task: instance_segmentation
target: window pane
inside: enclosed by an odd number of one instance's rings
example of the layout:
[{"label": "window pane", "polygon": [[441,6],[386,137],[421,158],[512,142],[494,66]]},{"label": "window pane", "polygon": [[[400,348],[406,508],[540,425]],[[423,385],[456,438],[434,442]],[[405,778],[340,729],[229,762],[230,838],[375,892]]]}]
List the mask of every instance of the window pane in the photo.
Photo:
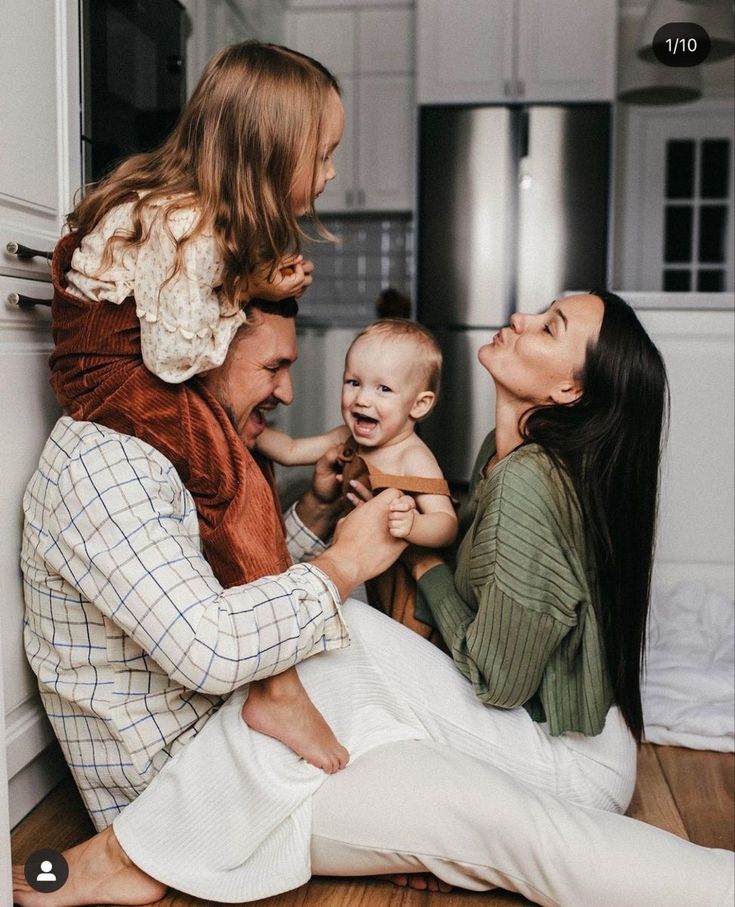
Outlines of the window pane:
[{"label": "window pane", "polygon": [[689,198],[693,197],[694,179],[694,160],[695,144],[692,140],[684,141],[667,141],[666,178],[666,197],[671,198]]},{"label": "window pane", "polygon": [[725,140],[704,140],[702,144],[701,167],[701,198],[727,198],[728,194],[729,168],[729,142]]},{"label": "window pane", "polygon": [[699,253],[698,258],[699,262],[725,262],[725,242],[726,206],[701,206],[700,214]]},{"label": "window pane", "polygon": [[692,258],[692,216],[693,212],[691,206],[667,206],[665,216],[665,239],[664,262],[689,262]]},{"label": "window pane", "polygon": [[697,290],[705,292],[721,292],[725,290],[724,281],[725,271],[721,269],[708,269],[704,270],[700,270],[697,276]]},{"label": "window pane", "polygon": [[691,272],[688,270],[680,270],[666,269],[663,274],[663,290],[675,292],[687,292],[691,290]]}]

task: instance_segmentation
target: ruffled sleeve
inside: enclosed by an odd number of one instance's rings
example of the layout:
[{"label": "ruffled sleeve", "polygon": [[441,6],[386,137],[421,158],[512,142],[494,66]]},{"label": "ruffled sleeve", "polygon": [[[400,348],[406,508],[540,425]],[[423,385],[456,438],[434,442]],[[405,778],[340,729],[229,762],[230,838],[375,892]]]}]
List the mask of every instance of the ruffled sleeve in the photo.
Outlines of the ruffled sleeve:
[{"label": "ruffled sleeve", "polygon": [[196,209],[183,209],[173,213],[168,220],[169,230],[164,229],[161,219],[164,215],[162,209],[153,209],[154,220],[147,242],[138,250],[134,276],[136,308],[141,324],[141,340],[143,360],[149,369],[165,381],[177,383],[222,364],[235,333],[246,319],[239,307],[225,302],[216,288],[221,280],[222,262],[213,236],[205,232],[183,245],[180,271],[173,278],[167,279],[173,270],[176,254],[175,242],[191,229],[197,218]]}]

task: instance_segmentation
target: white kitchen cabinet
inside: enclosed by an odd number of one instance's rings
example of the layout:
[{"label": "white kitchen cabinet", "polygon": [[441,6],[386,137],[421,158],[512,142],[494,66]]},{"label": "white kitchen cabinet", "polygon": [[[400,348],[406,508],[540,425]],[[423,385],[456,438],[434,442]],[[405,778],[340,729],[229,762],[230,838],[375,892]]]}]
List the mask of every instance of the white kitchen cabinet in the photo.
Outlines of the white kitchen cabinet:
[{"label": "white kitchen cabinet", "polygon": [[283,43],[282,31],[285,0],[180,0],[187,11],[191,25],[187,42],[187,96],[191,95],[209,59],[223,47],[246,40],[255,39],[268,42]]},{"label": "white kitchen cabinet", "polygon": [[413,206],[414,149],[415,139],[413,56],[413,8],[406,5],[361,5],[356,8],[326,8],[319,3],[308,8],[288,9],[285,22],[286,44],[324,63],[337,77],[341,83],[346,116],[345,133],[335,156],[336,179],[328,185],[319,202],[319,210],[325,212],[410,210]]},{"label": "white kitchen cabinet", "polygon": [[0,82],[4,87],[0,106],[3,136],[0,145],[0,272],[49,280],[47,263],[41,259],[20,259],[6,250],[7,243],[14,242],[40,250],[52,250],[81,178],[80,158],[78,13],[76,0],[5,0],[0,38]]},{"label": "white kitchen cabinet", "polygon": [[7,250],[7,243],[17,243],[35,250],[50,251],[55,245],[81,179],[79,80],[79,29],[77,0],[5,0],[0,38],[0,78],[4,87],[0,109],[3,134],[0,144],[0,423],[0,468],[3,478],[0,499],[0,580],[3,590],[0,624],[0,903],[11,903],[9,830],[56,784],[65,768],[57,747],[48,748],[54,738],[38,696],[36,680],[26,662],[22,639],[24,605],[19,563],[23,491],[58,411],[48,383],[48,357],[52,344],[49,310],[45,307],[22,311],[8,307],[7,299],[14,294],[47,299],[51,294],[49,263],[45,258],[19,258]]},{"label": "white kitchen cabinet", "polygon": [[440,103],[553,102],[613,100],[615,88],[617,0],[586,0],[583,10],[577,0],[461,0],[451,3],[439,0],[417,0],[417,99],[420,104]]}]

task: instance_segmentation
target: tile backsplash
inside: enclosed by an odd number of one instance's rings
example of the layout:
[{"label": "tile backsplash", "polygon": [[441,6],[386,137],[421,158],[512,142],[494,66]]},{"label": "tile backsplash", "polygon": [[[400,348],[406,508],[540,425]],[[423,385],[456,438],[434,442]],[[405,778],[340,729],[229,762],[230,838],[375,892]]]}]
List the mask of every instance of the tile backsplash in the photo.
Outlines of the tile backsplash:
[{"label": "tile backsplash", "polygon": [[394,215],[368,214],[361,216],[325,216],[321,218],[323,225],[338,239],[337,243],[307,241],[302,252],[315,263],[314,282],[300,302],[300,321],[334,325],[362,326],[375,318],[375,305],[381,290],[391,287],[412,298],[413,274],[413,224],[409,215]]}]

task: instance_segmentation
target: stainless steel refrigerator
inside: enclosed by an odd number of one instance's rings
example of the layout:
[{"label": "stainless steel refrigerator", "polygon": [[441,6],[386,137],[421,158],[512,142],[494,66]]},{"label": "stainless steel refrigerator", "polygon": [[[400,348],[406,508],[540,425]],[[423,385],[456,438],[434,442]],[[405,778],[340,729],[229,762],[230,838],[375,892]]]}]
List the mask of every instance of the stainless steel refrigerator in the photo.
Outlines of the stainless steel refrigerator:
[{"label": "stainless steel refrigerator", "polygon": [[610,107],[604,104],[581,105],[479,106],[422,107],[420,111],[417,252],[417,318],[436,332],[445,357],[442,391],[436,410],[420,429],[451,483],[468,480],[475,452],[494,420],[494,395],[491,380],[476,360],[477,351],[515,311],[540,311],[562,292],[606,285],[610,152]]}]

